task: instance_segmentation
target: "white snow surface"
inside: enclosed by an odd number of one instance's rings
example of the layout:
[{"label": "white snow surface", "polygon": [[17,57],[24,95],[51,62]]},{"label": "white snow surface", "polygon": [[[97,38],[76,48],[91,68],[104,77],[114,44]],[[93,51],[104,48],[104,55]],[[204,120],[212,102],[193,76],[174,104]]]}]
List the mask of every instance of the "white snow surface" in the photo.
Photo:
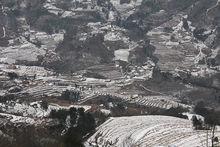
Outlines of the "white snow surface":
[{"label": "white snow surface", "polygon": [[106,109],[101,109],[101,112],[105,114],[106,115],[112,114],[111,113],[111,111]]},{"label": "white snow surface", "polygon": [[[111,118],[99,127],[97,129],[96,133],[92,136],[85,142],[85,146],[88,147],[96,146],[99,147],[132,147],[136,146],[141,147],[156,147],[161,146],[166,147],[170,146],[183,147],[193,147],[204,146],[206,142],[206,131],[198,131],[194,130],[192,126],[192,122],[188,120],[167,116],[158,116],[151,115],[147,116],[143,116],[121,117]],[[207,137],[209,137],[209,145],[211,142],[211,134]],[[218,137],[220,135],[218,132],[217,135]]]},{"label": "white snow surface", "polygon": [[5,63],[12,64],[17,62],[15,61],[28,61],[32,62],[34,61],[38,61],[38,56],[41,55],[45,55],[46,53],[46,51],[42,48],[38,48],[34,45],[26,41],[25,40],[23,45],[18,45],[7,47],[0,47],[0,61]]},{"label": "white snow surface", "polygon": [[115,60],[120,60],[128,62],[129,53],[129,49],[118,49],[120,50],[116,50],[114,53],[115,56]]},{"label": "white snow surface", "polygon": [[90,109],[91,107],[92,106],[75,105],[65,106],[61,106],[57,104],[54,104],[52,103],[48,105],[48,109],[46,110],[44,110],[41,106],[40,101],[35,101],[37,102],[33,102],[29,105],[22,103],[22,104],[14,102],[9,102],[6,104],[0,103],[0,109],[3,113],[4,112],[12,114],[18,114],[23,116],[21,117],[33,117],[37,118],[48,117],[52,109],[53,110],[66,109],[70,109],[71,107],[80,108],[84,108],[85,110],[86,111]]}]

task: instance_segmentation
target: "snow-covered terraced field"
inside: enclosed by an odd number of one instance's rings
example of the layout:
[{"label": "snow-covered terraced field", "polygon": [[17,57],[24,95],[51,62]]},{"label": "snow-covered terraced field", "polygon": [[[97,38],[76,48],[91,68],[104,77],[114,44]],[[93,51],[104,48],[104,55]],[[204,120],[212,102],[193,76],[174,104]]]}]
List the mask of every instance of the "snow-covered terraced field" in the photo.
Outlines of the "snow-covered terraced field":
[{"label": "snow-covered terraced field", "polygon": [[21,76],[23,75],[32,76],[36,74],[36,76],[46,76],[51,75],[54,73],[51,71],[49,71],[44,68],[45,67],[33,66],[24,66],[20,65],[14,66],[14,69],[13,66],[11,68],[10,65],[4,64],[0,64],[0,69],[5,72],[14,72]]},{"label": "snow-covered terraced field", "polygon": [[[178,15],[174,17],[171,20],[152,30],[148,32],[148,36],[151,40],[151,44],[156,47],[154,54],[159,60],[158,65],[162,71],[166,71],[175,70],[176,68],[187,69],[191,68],[192,67],[200,60],[206,56],[202,51],[207,49],[207,47],[204,43],[200,42],[196,42],[191,32],[195,29],[192,25],[191,27],[191,22],[188,21],[188,23],[190,31],[186,31],[183,27],[183,24],[182,19],[185,17],[182,15]],[[171,32],[166,32],[165,29],[167,27],[173,29],[173,31]]]},{"label": "snow-covered terraced field", "polygon": [[170,97],[166,96],[148,96],[146,97],[139,97],[132,100],[132,102],[134,102],[138,104],[147,106],[152,107],[160,108],[164,109],[168,109],[174,107],[174,108],[179,106],[187,108],[185,107],[189,107],[188,106],[177,102],[171,99]]},{"label": "snow-covered terraced field", "polygon": [[91,107],[92,106],[78,105],[73,105],[65,106],[61,106],[57,104],[51,103],[48,105],[48,109],[46,110],[42,108],[41,103],[40,101],[33,102],[28,105],[28,104],[21,103],[17,103],[12,101],[6,104],[0,103],[0,110],[3,115],[3,113],[13,115],[18,115],[22,117],[32,117],[39,118],[48,117],[51,111],[53,110],[66,109],[70,109],[71,107],[78,108],[84,108],[85,110],[86,111],[90,109]]},{"label": "snow-covered terraced field", "polygon": [[42,125],[46,123],[48,123],[52,120],[50,119],[36,119],[28,117],[18,116],[10,114],[0,113],[0,117],[3,119],[0,120],[0,124],[4,124],[2,123],[9,124],[7,123],[11,122],[15,124],[23,123],[28,124],[34,124],[35,126]]},{"label": "snow-covered terraced field", "polygon": [[[179,147],[199,147],[206,146],[206,141],[207,135],[206,131],[201,131],[193,130],[192,124],[190,120],[183,119],[167,116],[134,116],[132,117],[121,117],[111,118],[99,127],[97,129],[96,133],[88,139],[85,143],[86,147],[98,146],[99,147],[157,147],[162,146],[166,147],[170,146]],[[208,135],[208,141],[209,147],[211,144],[210,135]],[[216,133],[219,137],[220,133]]]},{"label": "snow-covered terraced field", "polygon": [[61,95],[61,92],[66,89],[66,87],[58,86],[60,87],[56,86],[58,87],[52,86],[45,86],[39,85],[41,86],[36,86],[31,88],[25,89],[21,92],[16,94],[19,95],[17,96],[22,95],[28,93],[30,95],[35,98],[38,98],[43,96],[44,95]]},{"label": "snow-covered terraced field", "polygon": [[178,100],[173,97],[169,96],[163,96],[159,95],[151,96],[140,97],[140,96],[133,98],[132,99],[132,95],[125,95],[114,93],[107,92],[91,91],[89,95],[88,93],[86,98],[85,96],[83,99],[81,99],[79,103],[81,104],[87,101],[88,100],[95,99],[98,95],[101,96],[106,96],[108,95],[112,97],[117,97],[129,102],[130,103],[135,103],[139,105],[143,105],[144,106],[157,108],[164,109],[169,109],[173,107],[173,108],[180,107],[178,106],[185,108],[189,108],[189,106],[178,102]]},{"label": "snow-covered terraced field", "polygon": [[46,51],[42,48],[38,48],[34,45],[26,41],[23,45],[17,46],[4,47],[0,47],[0,62],[4,63],[13,64],[17,62],[18,61],[25,61],[34,62],[38,61],[38,56],[42,55],[42,56],[46,54]]},{"label": "snow-covered terraced field", "polygon": [[173,107],[175,108],[176,107],[180,106],[186,108],[190,106],[183,104],[182,104],[176,101],[177,100],[172,97],[166,96],[157,95],[159,96],[151,96],[139,97],[139,96],[135,98],[131,98],[131,96],[129,95],[123,95],[115,93],[95,93],[98,95],[109,95],[113,97],[116,97],[121,98],[126,101],[129,101],[131,103],[135,103],[141,105],[147,106],[148,107],[152,107],[164,109],[169,109]]},{"label": "snow-covered terraced field", "polygon": [[[70,89],[72,88],[68,86],[64,86],[50,85],[37,85],[39,86],[30,87],[26,88],[22,91],[18,93],[15,94],[20,95],[27,94],[27,93],[33,97],[36,98],[42,97],[43,95],[52,96],[52,95],[55,96],[60,96],[62,92],[66,90],[66,89]],[[75,89],[73,90],[80,91],[76,89]]]}]

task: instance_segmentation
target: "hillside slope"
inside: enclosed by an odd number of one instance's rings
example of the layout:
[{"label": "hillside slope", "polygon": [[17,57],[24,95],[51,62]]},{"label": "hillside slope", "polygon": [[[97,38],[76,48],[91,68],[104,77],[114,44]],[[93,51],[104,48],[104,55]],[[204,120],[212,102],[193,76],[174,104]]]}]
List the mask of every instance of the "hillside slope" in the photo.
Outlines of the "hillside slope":
[{"label": "hillside slope", "polygon": [[[162,146],[166,147],[168,146],[187,147],[191,147],[206,146],[206,140],[207,136],[206,131],[198,131],[194,130],[192,126],[191,121],[183,119],[165,116],[134,116],[132,117],[127,117],[111,118],[99,127],[98,128],[96,133],[91,137],[85,143],[87,147],[97,146],[102,147],[129,147],[138,146],[142,147],[147,146],[151,147]],[[210,145],[211,141],[210,136],[208,136],[208,142]]]}]

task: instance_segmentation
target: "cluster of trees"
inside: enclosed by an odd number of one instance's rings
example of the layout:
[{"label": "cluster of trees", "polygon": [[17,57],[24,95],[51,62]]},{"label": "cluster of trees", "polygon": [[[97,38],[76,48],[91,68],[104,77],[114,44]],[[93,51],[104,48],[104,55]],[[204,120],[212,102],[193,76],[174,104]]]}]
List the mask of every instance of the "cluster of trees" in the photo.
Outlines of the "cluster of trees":
[{"label": "cluster of trees", "polygon": [[200,115],[204,117],[204,122],[200,119],[198,119],[195,115],[192,119],[194,128],[198,130],[210,130],[212,135],[212,147],[214,147],[214,144],[217,142],[219,142],[218,137],[215,136],[216,126],[219,125],[220,125],[220,111],[214,110],[216,109],[206,107],[204,102],[202,101],[200,102],[198,102],[195,107],[194,110],[195,113]]},{"label": "cluster of trees", "polygon": [[45,110],[47,110],[49,105],[48,106],[48,102],[46,100],[42,100],[41,104],[41,108]]},{"label": "cluster of trees", "polygon": [[151,13],[157,12],[161,9],[160,6],[160,5],[157,1],[153,0],[144,0],[142,3],[146,5],[151,8]]},{"label": "cluster of trees", "polygon": [[17,79],[19,77],[18,74],[17,74],[13,72],[9,72],[8,74],[8,78],[9,76],[10,80]]},{"label": "cluster of trees", "polygon": [[45,12],[45,15],[39,16],[38,20],[37,20],[35,25],[38,29],[43,31],[49,34],[58,33],[60,29],[61,30],[63,29],[66,30],[71,30],[73,25],[73,20],[69,18],[60,18],[56,16],[50,15],[52,14],[46,14]]},{"label": "cluster of trees", "polygon": [[204,117],[204,120],[205,124],[208,124],[208,127],[213,126],[220,125],[220,111],[218,111],[212,108],[206,107],[204,102],[202,101],[200,102],[198,102],[195,107],[194,110],[195,113],[200,115]]},{"label": "cluster of trees", "polygon": [[69,100],[78,101],[79,100],[81,96],[80,97],[80,92],[78,91],[65,90],[61,95],[61,98]]},{"label": "cluster of trees", "polygon": [[92,132],[94,131],[96,125],[94,117],[89,113],[86,113],[84,109],[82,108],[77,109],[72,107],[68,110],[63,109],[57,110],[52,110],[50,114],[50,117],[56,119],[58,119],[65,129],[66,126],[67,128],[67,122],[69,122],[68,127],[63,136],[61,136],[61,142],[64,147],[71,147],[75,146],[78,147],[83,146],[82,143],[86,136]]},{"label": "cluster of trees", "polygon": [[[52,110],[49,118],[53,118],[53,123],[46,125],[39,126],[23,124],[16,126],[10,123],[5,126],[0,127],[0,147],[83,147],[83,142],[85,141],[89,134],[93,132],[96,126],[95,120],[92,114],[88,113],[82,108],[77,109],[72,107],[68,110],[64,109],[58,110]],[[42,101],[41,105],[45,110],[48,106],[47,101]],[[3,127],[9,127],[9,129]]]},{"label": "cluster of trees", "polygon": [[[54,135],[55,134],[57,133],[57,127],[56,125],[56,129],[51,129],[44,126],[25,125],[20,124],[19,126],[15,126],[10,124],[9,123],[7,127],[10,127],[10,129],[5,129],[7,130],[0,128],[5,131],[4,133],[8,135],[4,135],[0,134],[0,147],[61,147],[59,144],[59,138],[55,138],[51,133],[52,131]],[[10,133],[10,137],[9,135]]]}]

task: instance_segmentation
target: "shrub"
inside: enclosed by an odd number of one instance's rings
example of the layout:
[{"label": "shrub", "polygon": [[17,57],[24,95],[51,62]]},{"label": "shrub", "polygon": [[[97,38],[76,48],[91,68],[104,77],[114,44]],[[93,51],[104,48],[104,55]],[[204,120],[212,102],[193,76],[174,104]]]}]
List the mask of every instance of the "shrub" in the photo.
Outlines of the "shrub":
[{"label": "shrub", "polygon": [[16,79],[18,78],[18,74],[17,74],[13,72],[9,72],[8,75],[8,76],[11,80]]},{"label": "shrub", "polygon": [[42,109],[47,110],[48,108],[48,102],[45,100],[44,99],[41,103],[41,105]]},{"label": "shrub", "polygon": [[65,122],[66,118],[69,113],[68,110],[62,109],[58,110],[52,110],[50,113],[50,117],[55,119],[59,119],[61,122]]},{"label": "shrub", "polygon": [[202,121],[200,120],[195,116],[193,116],[192,119],[193,125],[196,130],[199,130],[203,128],[202,125]]}]

